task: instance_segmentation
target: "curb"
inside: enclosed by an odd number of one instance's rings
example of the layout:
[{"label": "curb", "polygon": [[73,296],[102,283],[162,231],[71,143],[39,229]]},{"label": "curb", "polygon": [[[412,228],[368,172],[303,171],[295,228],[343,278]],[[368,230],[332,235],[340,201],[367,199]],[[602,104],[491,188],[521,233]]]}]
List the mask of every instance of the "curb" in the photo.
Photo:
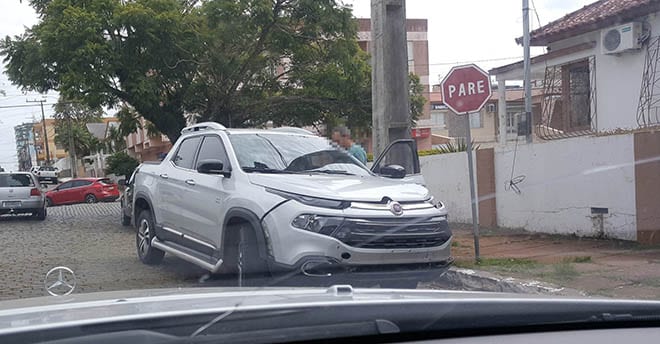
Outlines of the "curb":
[{"label": "curb", "polygon": [[439,279],[430,283],[430,287],[434,288],[455,290],[496,292],[526,294],[567,296],[576,296],[585,297],[586,293],[573,289],[560,287],[549,283],[533,280],[524,280],[508,277],[503,277],[487,272],[468,269],[463,269],[452,267]]}]

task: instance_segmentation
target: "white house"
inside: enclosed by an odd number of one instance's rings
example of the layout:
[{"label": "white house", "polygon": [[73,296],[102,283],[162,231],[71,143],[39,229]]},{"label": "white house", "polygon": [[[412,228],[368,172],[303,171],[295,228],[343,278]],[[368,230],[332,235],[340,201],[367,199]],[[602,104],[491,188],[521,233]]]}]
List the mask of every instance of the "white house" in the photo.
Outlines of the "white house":
[{"label": "white house", "polygon": [[[600,0],[531,32],[531,45],[546,47],[548,53],[532,58],[531,71],[536,85],[542,85],[541,110],[534,114],[534,139],[532,144],[505,142],[506,132],[499,136],[502,140],[490,153],[482,152],[483,164],[477,162],[480,205],[480,218],[491,218],[497,226],[521,228],[531,231],[588,236],[599,236],[651,243],[660,243],[660,117],[660,0]],[[507,81],[522,81],[523,63],[519,62],[492,69],[489,73],[497,79],[498,89],[505,89]],[[506,99],[503,93],[498,102],[499,123],[506,123]],[[440,185],[439,190],[453,190],[461,181],[447,179],[447,185]],[[469,202],[462,202],[455,206],[469,208]],[[435,195],[441,199],[447,195]]]},{"label": "white house", "polygon": [[[536,30],[531,33],[531,45],[546,47],[547,53],[533,58],[531,66],[532,78],[543,82],[545,93],[541,118],[536,118],[535,124],[537,137],[551,139],[560,136],[566,137],[577,131],[583,134],[587,132],[605,132],[660,124],[660,117],[656,114],[650,117],[647,110],[646,118],[638,118],[637,114],[640,103],[640,85],[651,82],[660,58],[658,54],[660,47],[660,0],[601,0],[567,15]],[[499,85],[503,86],[507,80],[522,80],[522,61],[493,69],[489,73],[495,76]],[[660,99],[660,94],[655,94],[654,99]]]}]

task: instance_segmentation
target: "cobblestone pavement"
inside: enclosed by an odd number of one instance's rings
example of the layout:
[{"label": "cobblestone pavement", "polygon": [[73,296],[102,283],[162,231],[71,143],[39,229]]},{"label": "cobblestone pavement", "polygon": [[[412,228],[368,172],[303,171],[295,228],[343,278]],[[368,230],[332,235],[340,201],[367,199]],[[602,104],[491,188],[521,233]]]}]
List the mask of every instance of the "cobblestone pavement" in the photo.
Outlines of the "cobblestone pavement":
[{"label": "cobblestone pavement", "polygon": [[42,222],[23,217],[0,217],[0,276],[4,277],[0,291],[0,300],[42,296],[47,295],[44,286],[44,278],[47,271],[56,266],[67,266],[75,272],[78,284],[75,292],[90,292],[114,290],[201,286],[200,277],[204,276],[204,271],[188,263],[167,255],[161,266],[146,266],[138,260],[135,250],[135,233],[133,227],[123,227],[120,223],[120,207],[118,202],[111,203],[83,204],[48,208],[48,218]]}]

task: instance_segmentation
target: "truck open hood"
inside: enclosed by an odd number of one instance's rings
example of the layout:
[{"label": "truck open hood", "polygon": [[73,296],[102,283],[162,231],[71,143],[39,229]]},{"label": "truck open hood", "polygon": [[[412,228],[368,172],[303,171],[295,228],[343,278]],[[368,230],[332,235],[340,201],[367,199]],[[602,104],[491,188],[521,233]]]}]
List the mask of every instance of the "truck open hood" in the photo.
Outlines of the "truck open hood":
[{"label": "truck open hood", "polygon": [[249,174],[249,179],[253,184],[297,194],[313,197],[338,200],[370,202],[379,202],[385,197],[401,202],[410,201],[423,201],[430,197],[429,191],[423,186],[412,183],[406,183],[401,180],[391,179],[374,176],[319,175],[261,174]]}]

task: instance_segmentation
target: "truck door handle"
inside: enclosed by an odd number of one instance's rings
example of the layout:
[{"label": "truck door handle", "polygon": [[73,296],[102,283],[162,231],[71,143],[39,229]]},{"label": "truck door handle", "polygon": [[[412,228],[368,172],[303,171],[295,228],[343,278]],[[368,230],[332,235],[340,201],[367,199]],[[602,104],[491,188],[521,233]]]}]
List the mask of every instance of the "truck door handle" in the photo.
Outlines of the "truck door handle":
[{"label": "truck door handle", "polygon": [[185,181],[185,183],[192,186],[196,185],[195,181],[191,179],[189,179]]},{"label": "truck door handle", "polygon": [[160,174],[160,177],[164,179],[168,179],[169,178],[167,174]]}]

